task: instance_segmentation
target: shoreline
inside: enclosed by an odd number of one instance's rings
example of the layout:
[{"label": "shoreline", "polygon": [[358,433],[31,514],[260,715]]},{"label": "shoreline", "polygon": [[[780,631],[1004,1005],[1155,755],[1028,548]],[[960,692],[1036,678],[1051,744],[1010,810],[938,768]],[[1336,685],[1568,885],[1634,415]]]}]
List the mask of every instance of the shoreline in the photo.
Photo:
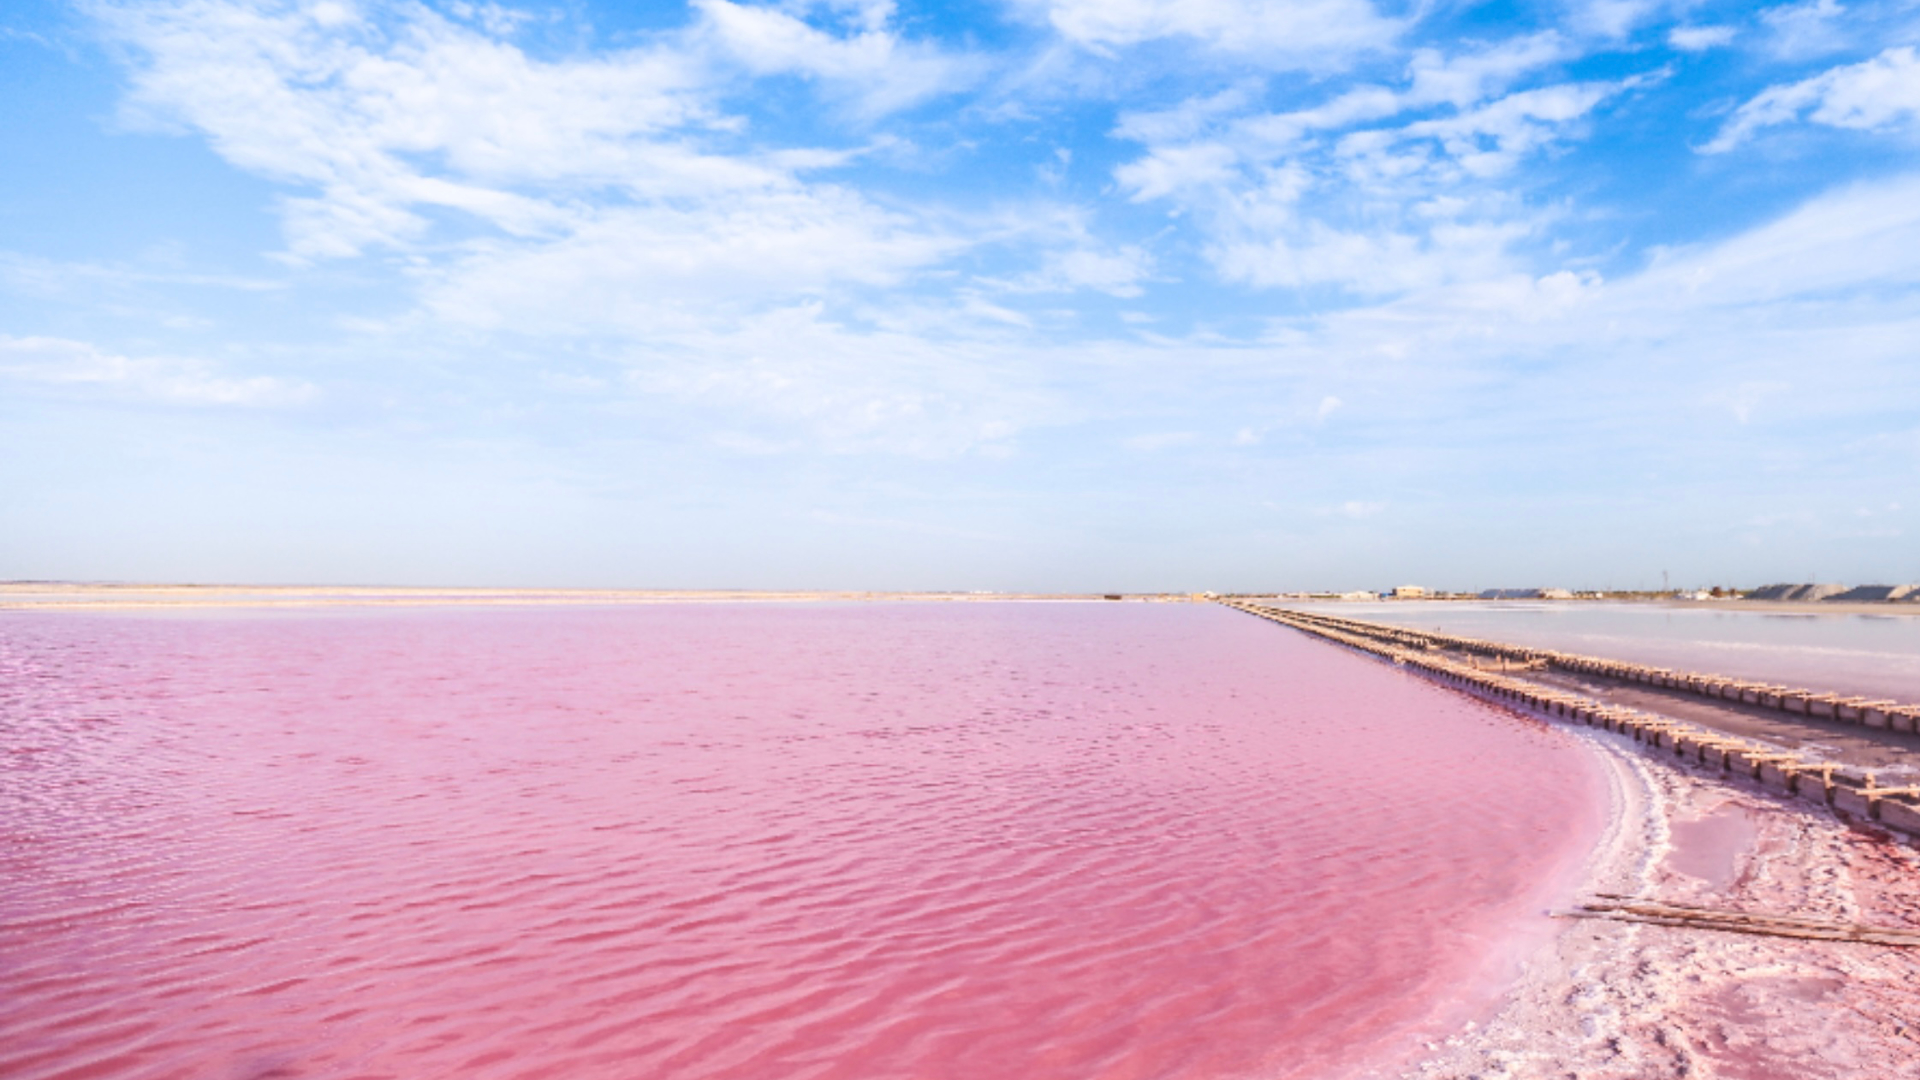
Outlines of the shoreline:
[{"label": "shoreline", "polygon": [[[1607,1035],[1575,1006],[1574,984],[1625,926],[1618,924],[1586,926],[1571,922],[1555,926],[1543,939],[1507,962],[1511,973],[1500,990],[1451,1032],[1426,1042],[1424,1049],[1400,1055],[1398,1060],[1360,1072],[1352,1080],[1431,1080],[1464,1076],[1532,1075],[1532,1071],[1510,1072],[1518,1064],[1559,1065],[1578,1075],[1595,1064],[1597,1055],[1583,1052],[1566,1037],[1572,1031],[1589,1040]],[[1593,755],[1607,780],[1608,816],[1600,835],[1564,885],[1553,893],[1547,913],[1567,907],[1580,896],[1599,891],[1637,892],[1643,885],[1655,850],[1648,831],[1659,821],[1644,774],[1645,765],[1633,754],[1605,746],[1589,733],[1573,731],[1581,752]]]},{"label": "shoreline", "polygon": [[[1920,1077],[1920,1033],[1908,1017],[1920,1016],[1920,951],[1849,942],[1813,941],[1589,919],[1570,919],[1553,940],[1523,960],[1521,973],[1485,1018],[1446,1039],[1413,1065],[1365,1074],[1365,1080],[1556,1076],[1625,1080],[1652,1077]],[[1609,764],[1615,783],[1615,819],[1588,863],[1580,894],[1609,893],[1920,929],[1920,857],[1882,833],[1718,779],[1690,765],[1646,758],[1618,734],[1565,728]]]},{"label": "shoreline", "polygon": [[0,611],[85,612],[227,609],[296,610],[319,608],[451,608],[619,606],[677,603],[936,602],[1069,602],[1192,603],[1190,594],[1137,594],[849,590],[614,589],[338,586],[248,586],[30,583],[0,583]]},{"label": "shoreline", "polygon": [[[1920,1077],[1920,950],[1846,940],[1809,940],[1683,925],[1576,918],[1529,957],[1488,1018],[1430,1046],[1431,1055],[1401,1069],[1367,1073],[1364,1080],[1555,1076],[1640,1080],[1649,1077]],[[1568,731],[1613,765],[1616,818],[1571,903],[1607,896],[1749,914],[1920,931],[1920,851],[1831,794],[1821,801],[1765,770],[1731,770],[1724,754],[1686,755],[1660,751],[1714,741],[1653,717],[1635,718],[1555,691],[1308,623],[1293,628],[1419,672],[1432,681]]]},{"label": "shoreline", "polygon": [[[1718,768],[1723,778],[1748,777],[1782,794],[1810,800],[1920,839],[1920,786],[1880,784],[1878,774],[1913,773],[1920,748],[1911,742],[1920,706],[1803,690],[1777,685],[1420,631],[1281,608],[1231,603],[1235,609],[1412,669],[1469,693],[1612,731],[1631,733],[1645,750],[1666,749]],[[1687,700],[1651,702],[1652,712],[1607,702],[1620,694],[1588,683],[1594,678],[1622,680],[1677,694]],[[1756,719],[1750,706],[1782,710]],[[1481,662],[1482,654],[1497,657],[1497,666]],[[1802,717],[1795,728],[1788,713]]]},{"label": "shoreline", "polygon": [[[1796,940],[1593,919],[1565,919],[1543,931],[1531,928],[1492,944],[1467,1005],[1403,1030],[1390,1059],[1361,1065],[1353,1080],[1560,1076],[1607,1080],[1671,1077],[1920,1077],[1920,976],[1920,951],[1846,942]],[[1577,739],[1604,771],[1608,803],[1603,827],[1591,850],[1560,863],[1548,891],[1555,911],[1598,893],[1920,930],[1920,855],[1868,823],[1674,756],[1622,735],[1426,676],[1422,681],[1540,721]],[[1101,596],[857,593],[655,593],[606,591],[560,604],[709,602],[731,600],[1040,600],[1104,602]],[[449,607],[536,604],[559,590],[412,590],[394,605],[414,606],[411,597],[454,595]],[[302,592],[351,595],[336,602],[279,606],[382,606],[378,598],[401,590],[315,590]],[[268,607],[259,603],[196,603],[191,599],[146,608]],[[1489,774],[1486,813],[1501,814],[1499,774]],[[13,610],[122,611],[124,607],[80,605]]]},{"label": "shoreline", "polygon": [[[84,611],[216,608],[581,606],[694,602],[819,602],[823,601],[926,602],[1033,601],[1078,602],[1184,603],[1213,598],[1208,594],[1177,592],[1141,592],[1133,593],[934,590],[776,589],[661,589],[639,588],[327,585],[248,585],[181,583],[0,581],[0,610]],[[1407,605],[1546,607],[1571,610],[1592,606],[1635,606],[1683,612],[1740,613],[1794,617],[1835,616],[1920,617],[1920,601],[1871,602],[1627,599],[1564,600],[1382,599],[1371,603]],[[1356,601],[1309,599],[1288,602],[1337,608]]]}]

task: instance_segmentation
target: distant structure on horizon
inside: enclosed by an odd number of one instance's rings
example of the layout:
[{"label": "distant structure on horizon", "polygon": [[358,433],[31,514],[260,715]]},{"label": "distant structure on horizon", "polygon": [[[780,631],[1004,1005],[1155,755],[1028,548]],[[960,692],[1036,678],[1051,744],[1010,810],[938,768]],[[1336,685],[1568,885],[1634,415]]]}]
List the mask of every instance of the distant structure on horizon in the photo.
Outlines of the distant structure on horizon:
[{"label": "distant structure on horizon", "polygon": [[[1920,603],[1920,584],[1848,586],[1834,583],[1779,583],[1744,592],[1732,587],[1705,589],[1683,588],[1650,593],[1630,593],[1627,597],[1660,598],[1700,601],[1719,600],[1745,600],[1791,602]],[[1562,588],[1490,588],[1476,592],[1454,592],[1417,585],[1401,585],[1380,591],[1360,590],[1342,592],[1322,591],[1265,594],[1275,599],[1368,601],[1387,600],[1477,600],[1490,601],[1538,600],[1552,601],[1605,599],[1614,594],[1596,591],[1574,591]],[[1193,599],[1211,599],[1213,594],[1194,594]]]},{"label": "distant structure on horizon", "polygon": [[1846,591],[1846,586],[1838,584],[1798,584],[1785,583],[1765,586],[1747,594],[1745,599],[1772,601],[1816,601],[1839,595]]},{"label": "distant structure on horizon", "polygon": [[1891,602],[1920,599],[1920,589],[1912,585],[1862,585],[1825,598],[1832,601],[1875,602]]},{"label": "distant structure on horizon", "polygon": [[1765,586],[1747,593],[1745,599],[1767,601],[1891,602],[1920,600],[1920,585],[1862,585],[1851,588],[1838,584],[1800,584],[1784,583]]}]

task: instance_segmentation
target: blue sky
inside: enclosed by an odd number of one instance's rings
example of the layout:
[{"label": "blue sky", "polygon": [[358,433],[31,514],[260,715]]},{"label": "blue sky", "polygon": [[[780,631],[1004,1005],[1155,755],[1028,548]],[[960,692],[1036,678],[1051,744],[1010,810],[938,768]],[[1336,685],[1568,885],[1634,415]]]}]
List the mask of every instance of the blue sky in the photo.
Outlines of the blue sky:
[{"label": "blue sky", "polygon": [[0,19],[0,578],[749,587],[1136,589],[1652,584],[1920,578],[1920,3],[1371,3],[1366,0],[1010,0],[975,3],[377,3],[348,0],[14,0]]}]

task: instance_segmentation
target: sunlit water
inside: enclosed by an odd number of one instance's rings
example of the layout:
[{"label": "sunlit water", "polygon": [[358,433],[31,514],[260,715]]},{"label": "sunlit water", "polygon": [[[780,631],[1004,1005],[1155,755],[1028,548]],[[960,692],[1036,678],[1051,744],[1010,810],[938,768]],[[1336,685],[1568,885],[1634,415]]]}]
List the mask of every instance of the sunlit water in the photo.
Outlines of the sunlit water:
[{"label": "sunlit water", "polygon": [[1699,607],[1605,602],[1415,602],[1321,605],[1316,609],[1352,617],[1654,665],[1782,683],[1793,686],[1920,703],[1920,605],[1888,605],[1888,614],[1825,612],[1811,604],[1805,612],[1744,610],[1723,603],[1699,602]]},{"label": "sunlit water", "polygon": [[1597,762],[1567,735],[1259,620],[1207,605],[988,604],[750,605],[202,616],[0,615],[0,1077],[1100,1078],[1325,1076],[1400,1053],[1490,1001],[1516,940],[1538,931],[1601,827],[1606,797]]}]

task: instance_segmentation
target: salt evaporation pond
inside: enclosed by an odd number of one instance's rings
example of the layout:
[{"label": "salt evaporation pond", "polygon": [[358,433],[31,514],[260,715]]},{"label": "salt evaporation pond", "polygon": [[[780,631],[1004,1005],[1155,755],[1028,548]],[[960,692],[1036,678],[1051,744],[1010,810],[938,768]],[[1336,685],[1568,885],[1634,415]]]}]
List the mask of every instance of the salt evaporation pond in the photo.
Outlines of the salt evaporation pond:
[{"label": "salt evaporation pond", "polygon": [[1101,1078],[1327,1077],[1409,1052],[1492,1002],[1517,950],[1539,938],[1605,823],[1604,765],[1573,736],[1225,608],[1198,605],[926,604],[715,605],[120,616],[0,614],[0,1077],[46,1077]]},{"label": "salt evaporation pond", "polygon": [[1696,606],[1649,603],[1576,601],[1520,602],[1397,601],[1313,606],[1337,615],[1633,662],[1780,683],[1805,688],[1920,703],[1920,605],[1888,604],[1885,613],[1822,610],[1816,603],[1799,610],[1738,608],[1731,602],[1696,601]]}]

